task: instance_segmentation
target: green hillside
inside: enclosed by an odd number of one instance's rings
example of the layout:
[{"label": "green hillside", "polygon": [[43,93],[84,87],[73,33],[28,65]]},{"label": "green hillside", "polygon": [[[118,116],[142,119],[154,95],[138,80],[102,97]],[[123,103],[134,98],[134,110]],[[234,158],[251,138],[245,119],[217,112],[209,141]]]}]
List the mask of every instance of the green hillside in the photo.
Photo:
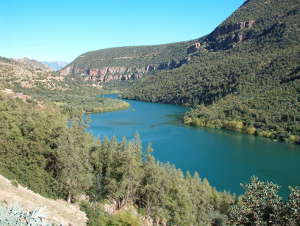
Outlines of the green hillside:
[{"label": "green hillside", "polygon": [[146,65],[151,64],[156,64],[167,63],[172,60],[176,60],[179,61],[186,57],[186,48],[193,42],[179,42],[179,43],[160,45],[149,46],[123,47],[104,49],[85,53],[78,57],[72,64],[75,65],[89,65],[87,66],[98,68],[110,66],[140,67],[148,66]]},{"label": "green hillside", "polygon": [[139,79],[145,74],[151,73],[157,71],[175,68],[187,63],[189,54],[194,51],[189,51],[189,49],[197,41],[188,41],[186,42],[181,42],[163,45],[145,46],[120,47],[116,48],[105,49],[84,53],[77,58],[70,64],[60,71],[61,75],[80,75],[86,78],[100,83],[107,82],[114,80],[128,80]]},{"label": "green hillside", "polygon": [[289,140],[293,142],[299,142],[300,128],[300,80],[300,46],[299,42],[300,32],[299,24],[300,18],[299,13],[300,5],[298,0],[279,1],[275,0],[270,1],[252,0],[246,2],[231,16],[207,36],[201,39],[201,49],[192,58],[189,63],[173,70],[163,71],[139,80],[135,85],[124,93],[124,97],[131,99],[187,105],[196,107],[185,115],[185,123],[194,125],[221,128],[227,128],[282,140]]}]

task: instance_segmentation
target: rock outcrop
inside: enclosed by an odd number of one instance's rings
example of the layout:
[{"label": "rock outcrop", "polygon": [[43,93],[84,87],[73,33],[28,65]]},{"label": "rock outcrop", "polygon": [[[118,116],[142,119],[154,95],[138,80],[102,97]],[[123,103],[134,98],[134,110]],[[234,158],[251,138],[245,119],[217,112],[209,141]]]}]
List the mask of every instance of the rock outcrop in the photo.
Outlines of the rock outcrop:
[{"label": "rock outcrop", "polygon": [[155,71],[171,69],[181,66],[183,64],[187,63],[187,58],[178,62],[174,60],[169,61],[168,63],[154,64],[149,64],[144,67],[132,67],[116,66],[97,68],[82,67],[75,65],[70,65],[60,71],[60,74],[64,76],[71,75],[76,75],[83,76],[84,80],[92,80],[96,82],[103,83],[112,81],[117,80],[133,80],[140,79],[144,75]]},{"label": "rock outcrop", "polygon": [[201,44],[198,42],[195,43],[187,48],[187,53],[190,54],[195,52],[201,48]]},{"label": "rock outcrop", "polygon": [[251,20],[247,21],[243,21],[238,23],[232,24],[228,24],[222,25],[218,27],[209,35],[207,37],[205,40],[206,43],[208,43],[208,49],[217,50],[230,48],[236,44],[244,41],[250,38],[251,34],[252,33],[248,31],[251,27],[252,29],[256,22],[255,20]]},{"label": "rock outcrop", "polygon": [[231,32],[244,29],[247,28],[252,28],[255,23],[255,20],[252,20],[248,21],[244,21],[234,24],[229,24],[217,27],[209,36],[219,36],[230,33]]}]

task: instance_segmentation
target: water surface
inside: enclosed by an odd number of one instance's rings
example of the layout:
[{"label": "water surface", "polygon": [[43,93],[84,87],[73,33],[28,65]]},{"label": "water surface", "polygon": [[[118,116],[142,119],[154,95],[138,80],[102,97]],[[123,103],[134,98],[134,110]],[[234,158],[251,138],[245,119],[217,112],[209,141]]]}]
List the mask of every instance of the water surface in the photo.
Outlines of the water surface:
[{"label": "water surface", "polygon": [[[288,192],[288,185],[300,186],[300,146],[285,143],[275,142],[271,140],[259,137],[222,130],[197,128],[186,126],[182,124],[180,119],[182,115],[187,109],[183,107],[179,106],[164,104],[151,103],[129,100],[131,106],[129,109],[115,112],[96,114],[91,114],[91,121],[88,130],[95,136],[102,138],[106,136],[110,138],[114,136],[120,139],[124,136],[129,139],[132,139],[135,133],[139,133],[145,147],[151,142],[154,149],[153,155],[161,162],[169,162],[185,171],[198,172],[200,176],[208,179],[210,183],[220,191],[225,190],[235,193],[240,194],[242,191],[240,184],[249,182],[250,177],[254,175],[263,180],[270,180],[282,186],[281,194],[286,195]],[[109,97],[117,97],[114,95],[109,95]]]}]

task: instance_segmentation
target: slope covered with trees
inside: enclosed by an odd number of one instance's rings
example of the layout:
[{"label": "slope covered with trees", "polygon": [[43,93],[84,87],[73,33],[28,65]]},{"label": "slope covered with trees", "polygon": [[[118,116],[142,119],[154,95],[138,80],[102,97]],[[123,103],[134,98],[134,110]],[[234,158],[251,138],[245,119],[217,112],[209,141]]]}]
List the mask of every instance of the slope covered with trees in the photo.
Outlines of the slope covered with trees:
[{"label": "slope covered with trees", "polygon": [[300,88],[299,84],[300,46],[299,42],[300,32],[299,24],[300,16],[300,5],[298,0],[289,0],[285,1],[273,0],[266,1],[258,0],[248,0],[237,11],[219,26],[210,34],[200,40],[202,48],[191,58],[188,64],[172,70],[156,73],[152,76],[148,76],[136,82],[134,86],[126,91],[123,96],[127,98],[155,102],[160,102],[192,106],[195,108],[187,113],[184,120],[186,124],[239,130],[272,138],[300,142],[299,117],[300,108],[299,97]]},{"label": "slope covered with trees", "polygon": [[[294,225],[299,221],[300,199],[300,190],[292,187],[289,199],[283,200],[278,194],[278,186],[271,183],[261,182],[254,178],[249,185],[245,185],[245,194],[237,199],[228,193],[216,191],[206,179],[202,179],[197,175],[185,174],[180,170],[171,165],[159,163],[151,154],[151,147],[143,151],[141,142],[137,136],[133,141],[111,139],[96,140],[89,134],[85,132],[85,123],[81,120],[67,124],[67,117],[59,111],[57,107],[50,105],[43,109],[39,109],[34,103],[25,103],[21,100],[8,98],[0,95],[0,174],[47,197],[59,198],[78,203],[84,196],[86,201],[82,202],[82,210],[86,211],[89,220],[87,225],[143,225],[145,221],[160,225],[221,225],[232,224],[247,225],[254,222],[259,225]],[[14,220],[7,212],[7,207],[1,207],[6,221]],[[116,214],[112,215],[105,209],[108,205]]]},{"label": "slope covered with trees", "polygon": [[[220,193],[210,186],[206,180],[202,180],[197,176],[186,176],[180,171],[169,165],[160,164],[149,154],[143,153],[141,143],[138,139],[128,142],[124,139],[121,143],[115,139],[101,141],[95,141],[84,129],[84,123],[80,121],[74,121],[71,126],[67,126],[67,117],[59,112],[55,106],[49,106],[43,110],[38,109],[37,106],[1,96],[0,107],[0,173],[5,176],[16,181],[45,196],[55,198],[62,198],[75,201],[80,194],[88,195],[91,201],[107,200],[116,205],[117,210],[129,204],[137,205],[145,215],[160,219],[160,221],[171,222],[178,224],[186,222],[210,222],[212,219],[210,215],[214,211],[218,212],[223,211],[224,206],[232,201],[231,196],[224,193]],[[200,207],[201,211],[196,211]],[[191,191],[194,195],[190,196]]]},{"label": "slope covered with trees", "polygon": [[121,47],[105,49],[88,52],[81,55],[70,64],[79,65],[88,65],[93,68],[99,68],[111,66],[112,67],[116,66],[133,67],[144,67],[150,64],[157,64],[166,63],[171,60],[175,60],[179,61],[187,56],[186,48],[194,42],[189,41],[183,42],[169,44],[148,46],[141,46]]}]

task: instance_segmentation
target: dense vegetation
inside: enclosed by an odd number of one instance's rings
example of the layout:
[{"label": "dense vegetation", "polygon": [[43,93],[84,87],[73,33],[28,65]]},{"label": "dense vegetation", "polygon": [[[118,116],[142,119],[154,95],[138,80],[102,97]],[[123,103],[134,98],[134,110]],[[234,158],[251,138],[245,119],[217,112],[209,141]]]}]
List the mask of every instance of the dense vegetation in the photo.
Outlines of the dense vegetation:
[{"label": "dense vegetation", "polygon": [[[228,223],[247,225],[251,222],[256,222],[261,225],[294,225],[299,220],[300,200],[300,191],[296,188],[291,188],[291,193],[288,200],[283,200],[277,195],[278,187],[274,184],[261,182],[254,178],[250,184],[245,186],[245,194],[238,199],[225,192],[218,192],[210,186],[208,181],[196,175],[185,174],[180,170],[171,165],[157,162],[151,154],[152,148],[143,151],[141,143],[138,137],[131,141],[111,139],[95,140],[92,136],[85,132],[85,122],[81,120],[73,122],[67,126],[67,116],[61,113],[56,105],[47,105],[42,109],[35,103],[25,103],[20,100],[0,96],[0,174],[14,180],[47,197],[60,198],[75,202],[83,195],[89,200],[82,203],[82,209],[86,211],[89,218],[88,225],[141,225],[141,221],[145,220],[168,225],[220,225]],[[105,210],[105,206],[109,206],[116,214],[110,215]]]},{"label": "dense vegetation", "polygon": [[[73,122],[71,126],[67,128],[67,117],[61,114],[55,106],[49,106],[45,109],[38,111],[37,106],[17,100],[12,100],[2,96],[0,108],[0,173],[11,179],[15,179],[20,183],[27,186],[34,191],[49,197],[57,198],[61,197],[69,200],[76,199],[76,195],[87,193],[92,201],[108,200],[116,204],[116,208],[119,209],[130,203],[138,206],[145,214],[172,222],[183,222],[188,220],[187,215],[189,211],[195,211],[200,206],[206,212],[201,212],[199,217],[195,212],[195,217],[207,221],[211,219],[208,211],[220,211],[226,203],[225,198],[230,195],[219,193],[209,185],[206,180],[202,181],[198,177],[184,176],[182,172],[169,165],[161,165],[150,155],[143,154],[141,144],[137,139],[131,142],[124,140],[120,143],[115,140],[94,141],[91,135],[85,133],[83,121]],[[194,197],[199,196],[199,203],[195,202]],[[191,191],[195,192],[193,198],[189,195]]]},{"label": "dense vegetation", "polygon": [[[25,101],[8,97],[0,92],[0,174],[21,184],[42,195],[53,198],[62,198],[71,202],[79,201],[83,196],[86,200],[81,205],[89,218],[88,225],[141,225],[143,220],[163,225],[300,225],[300,189],[291,187],[289,197],[285,200],[278,195],[278,186],[269,182],[262,182],[253,177],[250,184],[244,185],[245,193],[237,198],[230,194],[216,191],[206,179],[201,179],[198,174],[192,175],[185,173],[171,165],[159,163],[151,154],[152,147],[142,151],[142,144],[138,137],[131,141],[112,139],[97,140],[85,131],[86,125],[81,112],[102,111],[109,105],[117,104],[93,97],[99,93],[87,83],[80,83],[72,78],[61,81],[48,73],[22,67],[15,62],[0,57],[0,89],[10,88],[29,95],[33,98]],[[195,106],[184,117],[185,123],[200,126],[227,128],[277,139],[299,142],[300,101],[299,66],[299,0],[276,1],[249,0],[231,17],[221,25],[212,34],[200,39],[203,48],[189,60],[189,64],[173,70],[157,73],[142,80],[126,92],[125,97],[130,98]],[[95,65],[100,66],[103,58],[106,66],[116,65],[120,62],[136,65],[167,61],[171,59],[181,59],[186,53],[186,47],[191,44],[187,42],[169,46],[116,48],[95,53],[101,58],[94,57],[93,52],[80,57],[89,61],[96,58]],[[235,24],[247,20],[255,20],[254,27],[237,28]],[[11,209],[0,205],[0,214],[8,215]],[[113,215],[108,213],[107,206],[112,210]],[[7,221],[13,220],[9,215]]]},{"label": "dense vegetation", "polygon": [[193,106],[196,107],[185,115],[185,123],[200,126],[205,126],[219,128],[227,128],[281,140],[287,140],[294,142],[300,142],[300,103],[299,66],[300,62],[299,27],[300,13],[299,1],[295,0],[282,1],[276,0],[269,1],[251,0],[247,2],[213,32],[209,35],[201,39],[202,48],[192,58],[189,63],[173,70],[159,72],[152,76],[148,76],[136,82],[134,86],[126,91],[123,96],[127,98],[155,102],[161,102]]}]

